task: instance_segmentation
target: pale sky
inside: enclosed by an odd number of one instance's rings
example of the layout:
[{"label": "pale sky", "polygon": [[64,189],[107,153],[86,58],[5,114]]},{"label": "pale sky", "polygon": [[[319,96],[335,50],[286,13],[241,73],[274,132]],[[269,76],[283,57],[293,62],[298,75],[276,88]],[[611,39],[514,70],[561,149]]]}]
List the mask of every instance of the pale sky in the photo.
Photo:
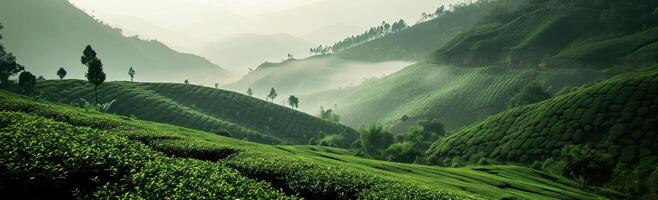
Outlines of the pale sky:
[{"label": "pale sky", "polygon": [[[383,21],[392,22],[403,18],[411,25],[420,18],[422,12],[433,12],[438,6],[453,4],[463,0],[68,0],[86,12],[111,25],[123,29],[125,35],[137,35],[145,39],[156,39],[178,51],[194,53],[206,57],[213,57],[204,53],[206,49],[222,45],[221,41],[247,34],[267,35],[286,34],[314,45],[330,41],[335,42],[348,36],[361,33],[370,27],[377,26]],[[261,63],[263,58],[256,58],[254,62]],[[212,60],[217,63],[222,64],[221,60]]]}]

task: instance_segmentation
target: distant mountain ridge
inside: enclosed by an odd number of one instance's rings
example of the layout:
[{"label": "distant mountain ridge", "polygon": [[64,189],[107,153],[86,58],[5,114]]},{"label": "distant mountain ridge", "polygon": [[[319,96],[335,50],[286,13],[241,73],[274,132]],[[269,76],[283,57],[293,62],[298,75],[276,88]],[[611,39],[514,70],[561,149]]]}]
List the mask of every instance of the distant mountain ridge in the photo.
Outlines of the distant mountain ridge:
[{"label": "distant mountain ridge", "polygon": [[97,51],[99,58],[104,62],[104,68],[109,80],[129,80],[128,69],[132,66],[137,72],[135,80],[157,82],[182,82],[186,79],[196,83],[214,84],[229,73],[204,58],[190,54],[177,52],[157,41],[146,41],[133,37],[124,37],[119,30],[97,21],[65,0],[22,0],[18,1],[0,1],[0,22],[6,28],[2,30],[4,38],[3,42],[7,48],[17,56],[19,62],[23,64],[34,73],[49,78],[54,78],[56,70],[60,67],[64,67],[68,72],[68,77],[77,78],[83,78],[86,71],[80,62],[80,57],[85,46],[89,44]]}]

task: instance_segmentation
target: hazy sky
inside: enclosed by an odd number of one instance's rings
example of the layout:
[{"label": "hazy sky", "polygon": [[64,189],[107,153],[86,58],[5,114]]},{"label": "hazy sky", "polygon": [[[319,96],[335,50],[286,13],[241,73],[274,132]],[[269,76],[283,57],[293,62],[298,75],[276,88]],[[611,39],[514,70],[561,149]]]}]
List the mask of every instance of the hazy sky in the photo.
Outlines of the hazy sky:
[{"label": "hazy sky", "polygon": [[[420,13],[425,11],[429,12],[442,4],[451,4],[460,0],[107,0],[69,0],[74,4],[100,19],[114,26],[120,27],[131,33],[162,40],[166,43],[193,49],[198,48],[198,43],[215,42],[233,35],[243,33],[268,34],[285,33],[300,37],[326,27],[337,26],[359,27],[364,29],[376,25],[382,20],[391,21],[402,18],[413,23],[420,17]],[[185,39],[176,41],[172,36],[177,36]],[[312,43],[317,41],[308,41]]]},{"label": "hazy sky", "polygon": [[[123,29],[126,35],[137,35],[145,39],[156,39],[179,51],[194,53],[209,58],[215,63],[234,72],[242,73],[265,61],[278,61],[280,57],[289,52],[301,57],[308,55],[307,50],[311,46],[302,48],[293,45],[285,47],[286,41],[270,41],[270,43],[279,43],[283,45],[272,46],[273,52],[283,51],[277,54],[250,57],[249,52],[256,48],[269,48],[265,45],[251,44],[242,45],[231,42],[232,38],[254,37],[251,41],[262,41],[266,39],[283,37],[265,37],[284,34],[297,39],[296,44],[303,43],[314,45],[332,43],[351,35],[361,33],[370,27],[379,25],[383,21],[391,22],[404,19],[411,25],[419,19],[422,12],[431,12],[441,5],[453,4],[462,0],[68,0],[91,15],[113,26]],[[234,55],[224,55],[239,58],[245,62],[233,63],[216,55],[209,55],[207,53],[223,46],[236,46],[243,49],[236,49]],[[236,55],[241,52],[245,55]],[[246,56],[250,59],[241,59]]]}]

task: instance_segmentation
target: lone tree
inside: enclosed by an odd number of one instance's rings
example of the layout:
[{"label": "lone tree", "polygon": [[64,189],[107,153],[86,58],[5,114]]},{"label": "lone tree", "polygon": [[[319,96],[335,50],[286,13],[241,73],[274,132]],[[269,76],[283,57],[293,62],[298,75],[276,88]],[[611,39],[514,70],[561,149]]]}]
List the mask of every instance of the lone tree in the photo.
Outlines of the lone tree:
[{"label": "lone tree", "polygon": [[35,87],[36,83],[36,76],[29,72],[25,71],[19,75],[19,84],[23,89],[25,95],[30,96]]},{"label": "lone tree", "polygon": [[134,69],[131,67],[130,66],[128,73],[129,77],[130,75],[131,81],[131,82],[135,82],[133,80],[136,73]]},{"label": "lone tree", "polygon": [[247,91],[247,93],[249,96],[253,96],[253,92],[251,88],[250,87]]},{"label": "lone tree", "polygon": [[[9,86],[9,77],[13,76],[20,72],[24,70],[24,67],[17,63],[14,55],[5,51],[4,47],[1,43],[0,45],[0,86],[5,87]],[[0,23],[0,31],[3,27]],[[2,39],[2,37],[0,34],[0,39]]]},{"label": "lone tree", "polygon": [[299,100],[298,98],[292,95],[288,98],[288,104],[293,108],[298,108]]},{"label": "lone tree", "polygon": [[274,88],[271,88],[271,89],[267,97],[273,102],[275,100],[278,95]]},{"label": "lone tree", "polygon": [[186,84],[189,84],[189,81],[187,79],[183,82]]},{"label": "lone tree", "polygon": [[219,84],[217,83],[215,83],[214,86],[216,89],[218,88]]},{"label": "lone tree", "polygon": [[81,62],[88,67],[88,72],[86,73],[86,77],[89,82],[94,85],[94,94],[95,102],[94,100],[95,105],[98,105],[98,98],[97,91],[98,87],[105,81],[106,75],[103,71],[103,65],[100,59],[96,57],[96,53],[89,44],[83,52],[83,56],[81,58]]},{"label": "lone tree", "polygon": [[61,80],[67,75],[67,71],[62,67],[61,66],[57,72],[57,75],[60,79]]}]

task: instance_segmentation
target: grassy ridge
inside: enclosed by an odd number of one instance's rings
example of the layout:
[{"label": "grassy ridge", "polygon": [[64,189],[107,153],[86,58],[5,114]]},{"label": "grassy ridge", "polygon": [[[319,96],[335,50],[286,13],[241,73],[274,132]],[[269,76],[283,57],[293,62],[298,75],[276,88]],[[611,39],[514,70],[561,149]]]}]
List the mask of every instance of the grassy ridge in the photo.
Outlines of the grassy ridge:
[{"label": "grassy ridge", "polygon": [[453,130],[472,123],[504,110],[513,92],[533,81],[538,81],[553,93],[565,87],[575,86],[601,79],[606,76],[604,72],[595,70],[568,69],[545,71],[529,69],[519,69],[499,67],[490,67],[468,68],[421,63],[406,68],[387,77],[367,83],[363,85],[346,89],[320,93],[303,97],[308,102],[319,102],[316,107],[338,105],[338,113],[342,115],[342,119],[345,124],[353,126],[377,122],[387,124],[399,124],[402,116],[406,115],[412,119],[438,118],[449,129]]},{"label": "grassy ridge", "polygon": [[[280,143],[305,144],[312,138],[320,138],[325,135],[344,133],[348,136],[356,137],[356,132],[352,129],[342,125],[322,120],[300,112],[244,95],[238,93],[191,85],[179,84],[150,83],[111,82],[100,86],[99,91],[101,103],[117,100],[108,111],[126,116],[135,116],[141,119],[172,124],[195,129],[223,134],[227,132],[233,137],[265,143]],[[37,91],[45,98],[57,102],[79,104],[82,99],[93,99],[93,88],[83,81],[78,80],[40,81],[37,86]]]},{"label": "grassy ridge", "polygon": [[562,148],[568,145],[588,145],[595,150],[611,156],[614,166],[630,171],[637,168],[641,178],[651,173],[658,164],[658,129],[657,125],[658,117],[658,67],[653,67],[612,78],[588,88],[536,104],[516,108],[491,117],[480,123],[470,126],[436,142],[427,152],[435,164],[450,164],[456,160],[471,163],[476,163],[483,158],[515,163],[530,163],[560,157]]},{"label": "grassy ridge", "polygon": [[4,194],[18,194],[24,197],[99,198],[188,198],[193,196],[198,198],[255,199],[288,199],[302,197],[306,199],[324,199],[328,198],[351,199],[469,199],[490,198],[559,199],[599,199],[603,197],[583,192],[578,184],[559,177],[552,176],[527,168],[507,166],[496,166],[461,168],[445,168],[375,161],[350,156],[348,151],[330,148],[309,146],[271,146],[247,142],[189,129],[143,121],[33,100],[0,91],[0,136],[8,145],[1,145],[0,188]]}]

